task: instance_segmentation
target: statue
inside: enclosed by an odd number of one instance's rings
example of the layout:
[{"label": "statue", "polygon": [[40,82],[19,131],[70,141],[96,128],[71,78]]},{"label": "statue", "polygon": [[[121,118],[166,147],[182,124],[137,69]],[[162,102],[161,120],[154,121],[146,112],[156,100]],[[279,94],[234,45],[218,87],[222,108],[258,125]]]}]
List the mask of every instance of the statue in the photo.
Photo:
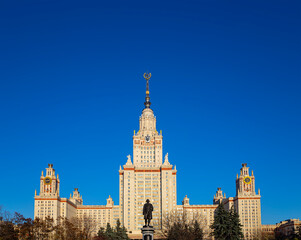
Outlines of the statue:
[{"label": "statue", "polygon": [[126,165],[132,165],[131,158],[130,154],[129,156],[128,154],[127,159]]},{"label": "statue", "polygon": [[150,226],[150,222],[152,218],[153,205],[150,203],[149,199],[147,199],[145,204],[144,205],[143,209],[143,213],[145,221],[145,227],[148,226]]}]

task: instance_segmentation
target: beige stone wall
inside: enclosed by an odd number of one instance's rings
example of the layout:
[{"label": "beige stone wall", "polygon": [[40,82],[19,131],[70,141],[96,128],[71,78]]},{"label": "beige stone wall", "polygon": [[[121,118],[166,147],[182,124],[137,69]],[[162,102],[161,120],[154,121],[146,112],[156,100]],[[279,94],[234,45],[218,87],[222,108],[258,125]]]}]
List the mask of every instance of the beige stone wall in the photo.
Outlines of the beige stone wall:
[{"label": "beige stone wall", "polygon": [[55,221],[60,215],[60,199],[58,198],[51,198],[35,197],[34,216],[36,218],[45,219],[45,217],[49,216],[53,218]]},{"label": "beige stone wall", "polygon": [[[140,229],[144,224],[143,207],[147,198],[150,200],[154,207],[152,224],[157,228],[161,228],[162,203],[164,203],[164,208],[168,209],[172,209],[173,203],[176,207],[176,178],[175,171],[171,169],[163,170],[160,168],[142,168],[136,167],[132,170],[125,166],[124,170],[120,171],[120,189],[121,197],[120,212],[123,213],[124,220],[123,222],[125,227],[130,231],[135,232],[140,231]],[[164,192],[164,197],[160,196],[162,192]],[[161,189],[167,190],[166,193]],[[135,192],[132,195],[131,192]]]},{"label": "beige stone wall", "polygon": [[116,223],[117,222],[113,221],[114,218],[113,213],[113,209],[111,206],[109,207],[105,205],[82,205],[77,208],[77,218],[88,225],[92,229],[94,234],[96,234],[100,228],[101,227],[105,228],[108,222],[113,227]]},{"label": "beige stone wall", "polygon": [[258,238],[259,235],[260,237],[261,227],[261,213],[260,198],[253,197],[243,198],[239,198],[239,197],[235,199],[235,204],[237,205],[238,213],[240,217],[241,223],[243,226],[243,232],[246,240],[247,239],[254,239]]}]

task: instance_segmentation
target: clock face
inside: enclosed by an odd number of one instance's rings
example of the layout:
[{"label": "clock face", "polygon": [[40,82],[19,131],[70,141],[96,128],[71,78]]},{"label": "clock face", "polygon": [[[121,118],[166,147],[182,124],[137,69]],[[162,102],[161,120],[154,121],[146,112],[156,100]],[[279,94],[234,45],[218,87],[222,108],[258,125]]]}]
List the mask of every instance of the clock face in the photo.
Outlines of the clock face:
[{"label": "clock face", "polygon": [[52,179],[50,177],[46,177],[45,179],[44,177],[44,183],[47,185],[51,184]]},{"label": "clock face", "polygon": [[244,179],[244,181],[246,184],[250,184],[251,182],[251,178],[248,176],[247,175]]},{"label": "clock face", "polygon": [[150,136],[148,134],[145,138],[146,142],[150,142]]}]

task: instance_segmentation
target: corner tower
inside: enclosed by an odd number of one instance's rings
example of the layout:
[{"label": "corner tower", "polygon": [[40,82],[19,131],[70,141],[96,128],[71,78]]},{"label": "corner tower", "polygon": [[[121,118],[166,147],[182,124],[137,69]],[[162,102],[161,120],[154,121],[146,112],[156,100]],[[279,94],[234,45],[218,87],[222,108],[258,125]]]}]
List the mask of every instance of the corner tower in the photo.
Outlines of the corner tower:
[{"label": "corner tower", "polygon": [[34,200],[35,198],[34,207],[34,217],[37,218],[43,219],[48,216],[51,217],[56,221],[56,220],[60,215],[61,208],[60,205],[60,196],[59,192],[60,188],[60,184],[59,175],[55,176],[55,171],[53,167],[53,164],[48,164],[48,168],[46,168],[45,176],[43,170],[40,177],[40,191],[38,195],[36,190],[35,195]]},{"label": "corner tower", "polygon": [[243,227],[244,239],[255,239],[260,237],[261,223],[261,201],[260,190],[257,195],[255,188],[255,177],[252,170],[249,174],[249,168],[245,162],[240,170],[240,175],[236,177],[236,197],[234,198],[235,208],[239,215]]}]

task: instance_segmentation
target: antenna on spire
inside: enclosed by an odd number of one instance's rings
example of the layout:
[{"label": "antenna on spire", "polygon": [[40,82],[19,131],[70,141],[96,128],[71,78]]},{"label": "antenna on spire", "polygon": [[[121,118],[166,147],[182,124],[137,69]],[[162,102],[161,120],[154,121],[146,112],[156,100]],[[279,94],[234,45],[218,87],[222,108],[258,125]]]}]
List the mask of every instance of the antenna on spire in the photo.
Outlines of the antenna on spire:
[{"label": "antenna on spire", "polygon": [[149,90],[149,80],[151,77],[151,73],[147,73],[149,72],[145,73],[144,73],[143,77],[145,78],[146,82],[146,91],[145,104],[144,102],[145,108],[150,108],[151,102],[150,103]]}]

